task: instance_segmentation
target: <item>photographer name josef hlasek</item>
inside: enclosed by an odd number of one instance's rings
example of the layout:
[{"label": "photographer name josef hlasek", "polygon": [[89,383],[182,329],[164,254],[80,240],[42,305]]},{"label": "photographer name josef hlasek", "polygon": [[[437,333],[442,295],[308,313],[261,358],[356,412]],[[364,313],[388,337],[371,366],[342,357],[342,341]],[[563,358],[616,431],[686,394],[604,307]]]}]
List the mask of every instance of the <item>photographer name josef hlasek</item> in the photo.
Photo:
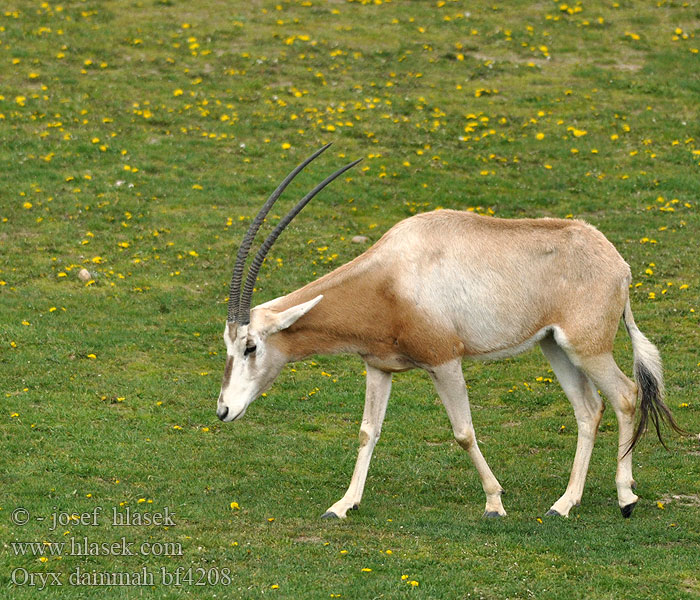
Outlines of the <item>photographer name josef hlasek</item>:
[{"label": "photographer name josef hlasek", "polygon": [[[111,519],[106,522],[115,527],[122,526],[126,527],[157,526],[175,526],[174,513],[170,511],[169,507],[165,507],[163,511],[157,512],[140,512],[127,507],[122,510],[115,506],[111,510]],[[65,512],[54,512],[51,516],[51,526],[49,530],[53,531],[59,526],[77,525],[92,526],[101,526],[102,507],[98,506],[91,511],[80,514]]]}]

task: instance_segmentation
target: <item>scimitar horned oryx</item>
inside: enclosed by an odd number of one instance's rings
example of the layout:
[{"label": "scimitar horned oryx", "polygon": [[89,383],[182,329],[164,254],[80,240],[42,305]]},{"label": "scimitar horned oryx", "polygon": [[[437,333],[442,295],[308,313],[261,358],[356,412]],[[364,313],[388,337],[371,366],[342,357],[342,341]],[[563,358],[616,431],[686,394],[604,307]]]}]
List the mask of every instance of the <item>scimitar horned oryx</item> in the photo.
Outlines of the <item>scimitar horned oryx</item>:
[{"label": "scimitar horned oryx", "polygon": [[[361,500],[372,452],[379,438],[394,373],[420,367],[429,374],[446,409],[457,442],[467,451],[477,470],[486,495],[485,516],[503,516],[502,489],[483,456],[475,436],[462,368],[462,358],[491,359],[513,356],[539,343],[573,407],[578,427],[577,447],[568,487],[546,514],[566,516],[580,502],[596,433],[603,412],[602,391],[612,405],[619,424],[616,482],[619,507],[624,517],[629,517],[639,497],[633,492],[632,449],[651,420],[658,433],[662,421],[681,433],[663,399],[662,365],[658,351],[636,326],[629,303],[630,268],[613,246],[596,228],[577,220],[545,219],[501,219],[448,209],[416,215],[397,223],[374,245],[352,261],[293,292],[251,309],[251,298],[260,267],[273,242],[310,199],[333,180],[360,161],[356,161],[335,172],[304,197],[275,227],[254,257],[241,292],[244,265],[254,237],[272,205],[295,176],[329,146],[324,146],[293,170],[269,198],[251,224],[241,244],[233,272],[224,337],[227,355],[217,414],[225,423],[241,418],[252,401],[270,386],[286,364],[315,354],[358,353],[366,364],[366,395],[357,460],[347,493],[322,516],[344,518]],[[621,317],[633,342],[635,383],[625,376],[613,360],[613,342]],[[640,419],[635,428],[634,417],[638,398]]]}]

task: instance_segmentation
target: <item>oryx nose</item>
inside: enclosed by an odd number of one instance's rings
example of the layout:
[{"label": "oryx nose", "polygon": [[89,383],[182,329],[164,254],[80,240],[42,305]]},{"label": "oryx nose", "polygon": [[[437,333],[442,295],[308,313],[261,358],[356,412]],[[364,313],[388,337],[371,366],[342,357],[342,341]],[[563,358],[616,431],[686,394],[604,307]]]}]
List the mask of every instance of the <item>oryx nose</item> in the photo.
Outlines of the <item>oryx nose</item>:
[{"label": "oryx nose", "polygon": [[220,420],[223,421],[225,420],[228,414],[229,410],[227,406],[223,405],[217,408],[217,415]]}]

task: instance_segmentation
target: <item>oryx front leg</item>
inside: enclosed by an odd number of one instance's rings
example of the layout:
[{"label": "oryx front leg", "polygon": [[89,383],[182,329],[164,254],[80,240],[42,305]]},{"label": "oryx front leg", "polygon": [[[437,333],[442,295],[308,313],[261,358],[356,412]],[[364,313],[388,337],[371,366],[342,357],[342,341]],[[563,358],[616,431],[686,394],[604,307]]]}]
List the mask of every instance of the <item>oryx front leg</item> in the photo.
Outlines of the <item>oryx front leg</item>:
[{"label": "oryx front leg", "polygon": [[325,518],[345,518],[348,510],[358,508],[362,495],[373,450],[380,436],[382,426],[391,389],[392,374],[366,365],[366,395],[362,422],[359,435],[360,446],[356,463],[350,484],[344,496],[327,510],[321,517]]},{"label": "oryx front leg", "polygon": [[479,448],[473,427],[467,391],[462,371],[462,362],[458,359],[437,367],[430,372],[437,391],[445,407],[452,426],[455,439],[467,451],[479,474],[486,497],[486,504],[484,516],[490,517],[506,516],[500,496],[504,491],[490,469]]}]

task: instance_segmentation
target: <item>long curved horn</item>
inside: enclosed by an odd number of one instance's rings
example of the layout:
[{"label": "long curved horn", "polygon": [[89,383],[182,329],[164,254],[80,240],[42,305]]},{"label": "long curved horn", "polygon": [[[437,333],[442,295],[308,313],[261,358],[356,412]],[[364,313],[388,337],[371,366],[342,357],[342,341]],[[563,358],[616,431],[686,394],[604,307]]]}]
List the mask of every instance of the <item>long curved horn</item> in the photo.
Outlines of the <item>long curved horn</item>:
[{"label": "long curved horn", "polygon": [[301,200],[297,204],[278,224],[275,228],[268,236],[259,249],[250,266],[241,298],[238,314],[238,322],[243,325],[250,323],[250,309],[253,291],[258,274],[266,255],[276,240],[285,228],[292,220],[306,205],[313,197],[334,180],[361,161],[363,159],[358,159],[340,169],[328,177],[318,185]]},{"label": "long curved horn", "polygon": [[228,315],[227,322],[234,322],[238,319],[242,278],[246,260],[256,234],[262,223],[272,206],[295,176],[332,144],[328,143],[310,156],[289,173],[264,204],[249,227],[238,251],[229,290]]}]

